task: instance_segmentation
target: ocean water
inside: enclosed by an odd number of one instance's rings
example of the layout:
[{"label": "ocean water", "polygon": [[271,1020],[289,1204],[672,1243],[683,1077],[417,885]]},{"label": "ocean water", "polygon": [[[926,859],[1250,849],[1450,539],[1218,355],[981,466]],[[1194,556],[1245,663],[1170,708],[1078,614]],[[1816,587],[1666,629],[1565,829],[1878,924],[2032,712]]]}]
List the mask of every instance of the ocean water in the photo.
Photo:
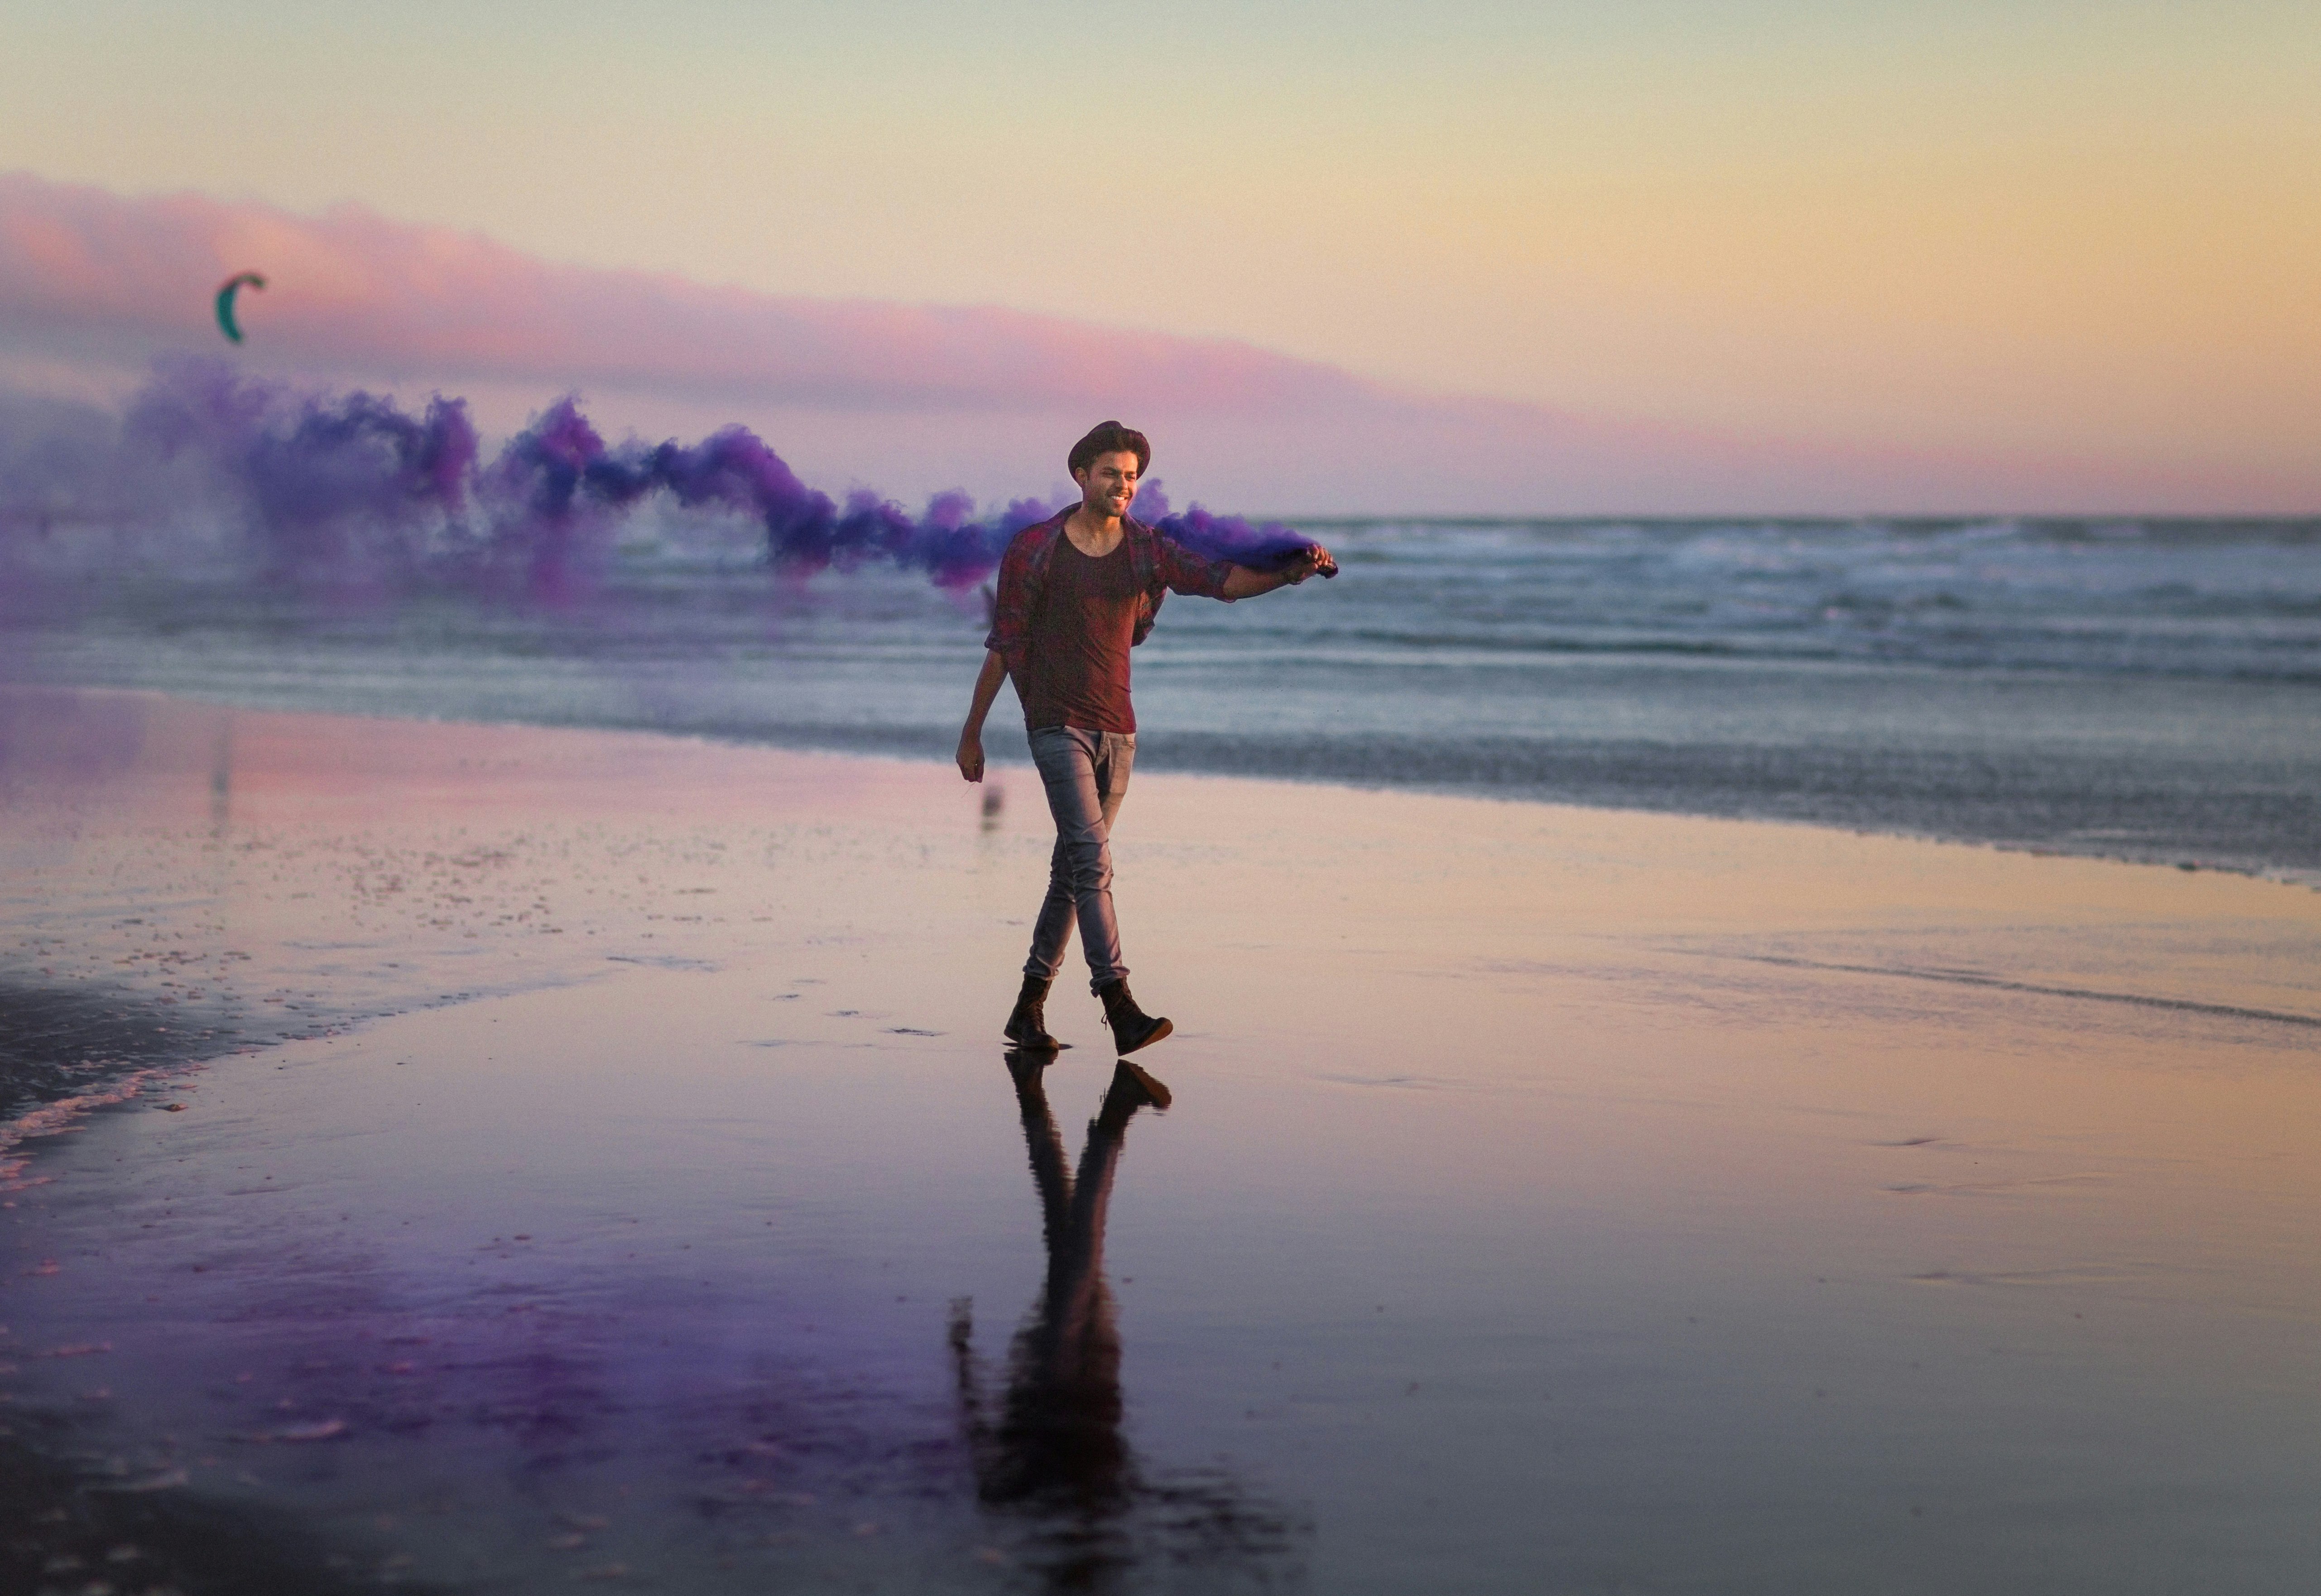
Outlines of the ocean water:
[{"label": "ocean water", "polygon": [[[2321,520],[1380,520],[1297,523],[1340,553],[1342,577],[1233,606],[1176,597],[1135,661],[1141,765],[1816,824],[2321,880]],[[122,543],[105,557],[19,559],[0,622],[0,673],[21,682],[156,688],[247,707],[635,728],[806,747],[948,758],[981,652],[983,599],[876,566],[800,581],[769,570],[739,523],[660,521],[625,542],[592,590],[552,606],[492,605],[468,596],[369,590],[289,594],[252,583],[227,557],[185,563]],[[1003,697],[989,742],[998,760],[1024,759],[1013,698]]]}]

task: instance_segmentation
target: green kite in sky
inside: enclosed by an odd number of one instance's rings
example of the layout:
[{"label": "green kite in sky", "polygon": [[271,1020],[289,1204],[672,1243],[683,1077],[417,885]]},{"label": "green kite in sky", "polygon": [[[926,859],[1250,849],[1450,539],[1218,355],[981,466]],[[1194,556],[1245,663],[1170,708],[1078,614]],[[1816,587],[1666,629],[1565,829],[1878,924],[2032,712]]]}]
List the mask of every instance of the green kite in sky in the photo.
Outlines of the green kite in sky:
[{"label": "green kite in sky", "polygon": [[238,344],[243,342],[243,335],[235,320],[235,301],[238,291],[245,285],[261,290],[266,287],[266,278],[255,271],[242,271],[230,278],[218,289],[215,298],[215,315],[222,332],[232,342]]}]

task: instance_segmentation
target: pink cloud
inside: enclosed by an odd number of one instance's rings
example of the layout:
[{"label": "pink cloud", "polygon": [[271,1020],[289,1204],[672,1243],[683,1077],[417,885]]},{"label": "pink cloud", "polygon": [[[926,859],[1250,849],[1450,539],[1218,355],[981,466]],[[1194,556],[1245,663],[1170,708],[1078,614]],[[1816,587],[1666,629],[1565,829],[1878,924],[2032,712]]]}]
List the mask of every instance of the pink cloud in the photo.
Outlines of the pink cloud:
[{"label": "pink cloud", "polygon": [[0,177],[0,320],[50,344],[111,350],[135,340],[211,339],[209,294],[230,272],[256,268],[270,279],[243,315],[266,360],[397,375],[602,385],[830,407],[1019,409],[1084,407],[1125,388],[1162,405],[1193,402],[1219,410],[1263,409],[1358,397],[1364,387],[1344,373],[1232,342],[1138,333],[1002,309],[783,297],[655,274],[559,266],[476,234],[397,223],[350,205],[314,218],[189,195],[139,200],[15,174]]},{"label": "pink cloud", "polygon": [[[666,275],[560,266],[476,234],[396,223],[354,205],[312,216],[194,195],[137,197],[0,174],[0,348],[19,371],[132,370],[159,352],[224,349],[210,322],[210,294],[233,270],[264,270],[269,288],[244,300],[245,360],[262,368],[323,379],[451,385],[531,406],[576,387],[633,424],[699,429],[726,419],[756,424],[806,470],[909,494],[963,483],[985,496],[1049,488],[1069,435],[1105,415],[1122,415],[1156,434],[1174,496],[1270,512],[1735,513],[2011,510],[2295,511],[2321,497],[2321,472],[2274,480],[2115,461],[1990,457],[1731,437],[1509,402],[1402,395],[1338,369],[1226,340],[1174,337],[1005,309],[778,296]],[[926,442],[898,451],[898,428]]]}]

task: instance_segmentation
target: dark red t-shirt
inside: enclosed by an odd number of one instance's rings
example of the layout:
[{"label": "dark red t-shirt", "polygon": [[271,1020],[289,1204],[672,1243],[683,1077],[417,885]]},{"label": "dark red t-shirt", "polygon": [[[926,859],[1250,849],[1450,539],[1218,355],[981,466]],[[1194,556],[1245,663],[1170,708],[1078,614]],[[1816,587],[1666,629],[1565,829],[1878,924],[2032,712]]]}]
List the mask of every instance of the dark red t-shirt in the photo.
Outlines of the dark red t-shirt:
[{"label": "dark red t-shirt", "polygon": [[1131,735],[1136,730],[1130,693],[1130,651],[1142,598],[1124,543],[1105,557],[1090,558],[1073,545],[1068,536],[1059,539],[1029,631],[1026,667],[1016,684],[1030,731],[1063,725]]}]

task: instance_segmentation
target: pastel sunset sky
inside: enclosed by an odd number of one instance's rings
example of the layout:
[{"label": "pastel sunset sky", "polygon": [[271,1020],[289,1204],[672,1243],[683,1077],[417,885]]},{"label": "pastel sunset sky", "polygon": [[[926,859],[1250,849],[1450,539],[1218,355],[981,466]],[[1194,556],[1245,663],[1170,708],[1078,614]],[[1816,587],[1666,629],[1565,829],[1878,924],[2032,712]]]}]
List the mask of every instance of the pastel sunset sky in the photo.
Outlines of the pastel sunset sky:
[{"label": "pastel sunset sky", "polygon": [[1258,511],[2321,510],[2321,6],[2257,0],[1616,4],[921,5],[655,4],[1,3],[0,379],[100,390],[160,349],[223,347],[203,318],[225,269],[269,270],[247,358],[323,380],[460,385],[498,425],[575,385],[617,424],[665,430],[746,420],[812,473],[989,494],[1048,487],[1068,432],[1112,412],[1154,430],[1171,490]]}]

